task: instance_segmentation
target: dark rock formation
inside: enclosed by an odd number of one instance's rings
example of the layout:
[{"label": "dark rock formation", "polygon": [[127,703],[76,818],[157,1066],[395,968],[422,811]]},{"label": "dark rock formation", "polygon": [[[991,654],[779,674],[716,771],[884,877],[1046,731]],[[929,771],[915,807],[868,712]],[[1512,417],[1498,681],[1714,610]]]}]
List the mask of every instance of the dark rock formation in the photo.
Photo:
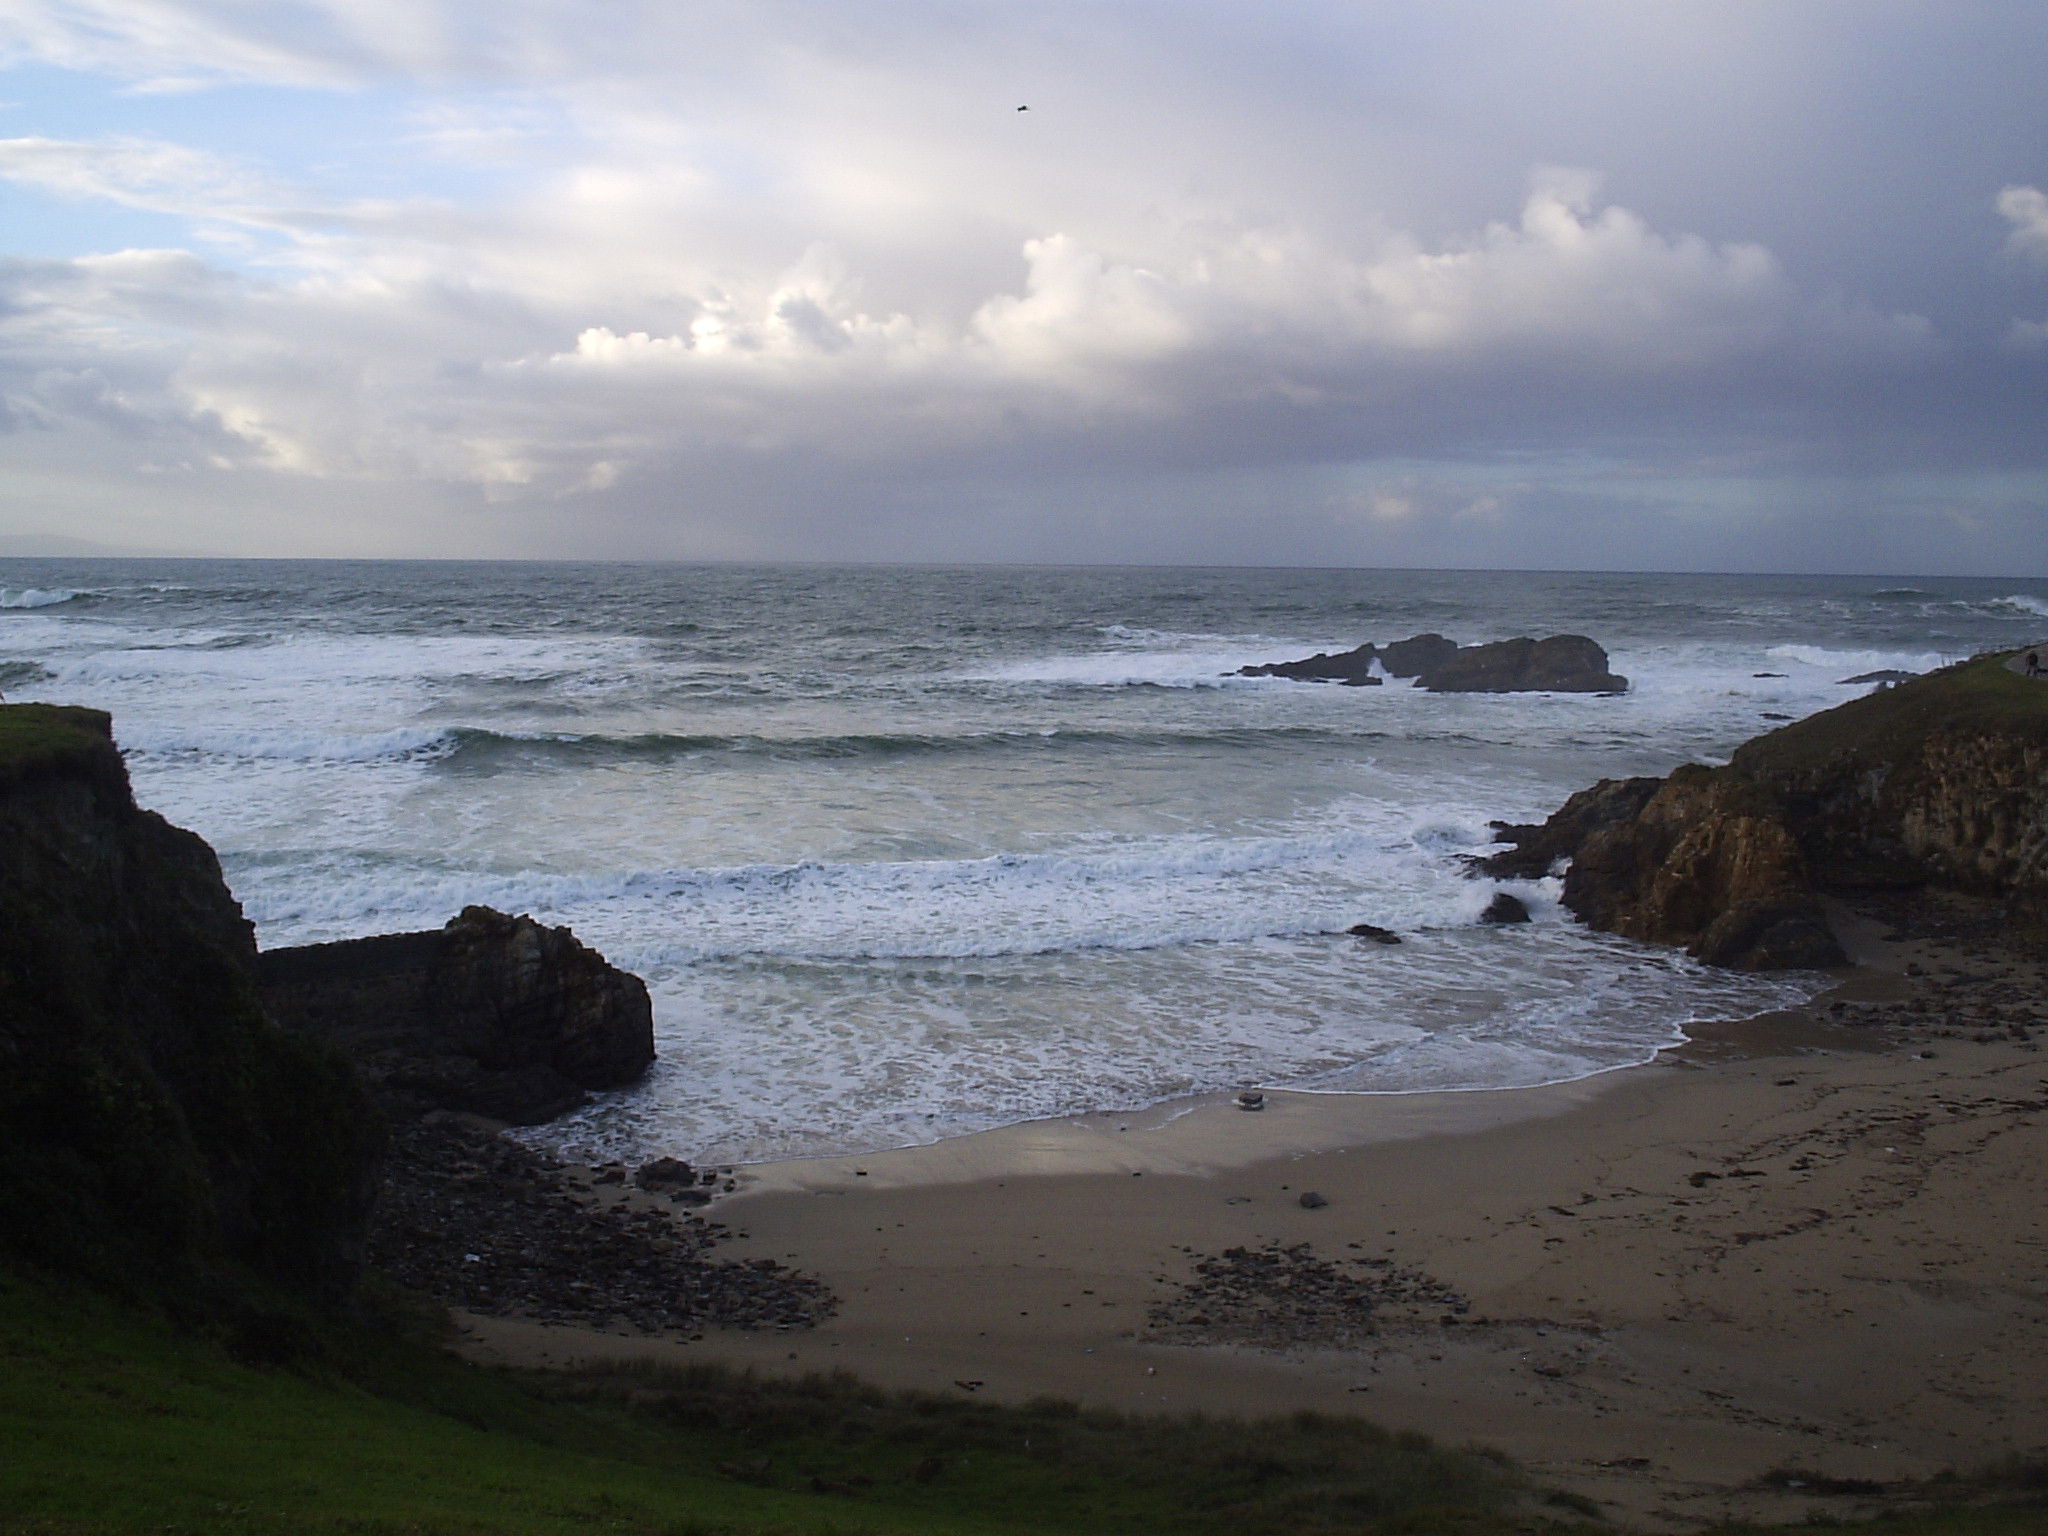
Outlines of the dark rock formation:
[{"label": "dark rock formation", "polygon": [[1458,645],[1441,634],[1426,632],[1381,648],[1379,655],[1382,667],[1389,676],[1404,678],[1418,677],[1449,661],[1460,649]]},{"label": "dark rock formation", "polygon": [[2048,692],[1988,656],[1900,683],[1756,738],[1737,751],[1727,768],[1682,767],[1666,780],[1607,781],[1574,797],[1541,827],[1500,827],[1512,850],[1476,863],[1485,874],[1529,876],[1571,858],[1562,900],[1591,925],[1646,939],[1679,943],[1709,962],[1753,969],[1838,963],[1840,955],[1818,903],[1821,893],[1930,885],[2003,898],[2011,909],[2035,915],[2048,908]]},{"label": "dark rock formation", "polygon": [[1376,652],[1374,645],[1366,644],[1344,653],[1322,653],[1297,661],[1245,666],[1239,670],[1239,676],[1266,676],[1316,682],[1336,682],[1351,686],[1378,686],[1382,680],[1371,671]]},{"label": "dark rock formation", "polygon": [[0,1258],[177,1299],[182,1307],[240,1306],[250,1280],[331,1302],[347,1299],[357,1278],[383,1134],[368,1099],[346,1063],[320,1044],[285,1033],[265,1017],[255,990],[253,935],[204,841],[135,806],[106,714],[85,709],[0,705]]},{"label": "dark rock formation", "polygon": [[1594,833],[1633,820],[1663,782],[1650,776],[1620,780],[1602,780],[1590,788],[1574,794],[1542,824],[1492,823],[1499,839],[1514,846],[1503,852],[1475,861],[1478,871],[1502,878],[1533,879],[1552,874]]},{"label": "dark rock formation", "polygon": [[1420,673],[1417,686],[1438,692],[1490,692],[1539,691],[1624,693],[1628,680],[1609,672],[1606,651],[1586,636],[1561,635],[1539,640],[1523,638],[1461,648],[1452,656]]},{"label": "dark rock formation", "polygon": [[1918,674],[1896,669],[1882,669],[1849,677],[1839,680],[1839,685],[1895,684],[1909,680]]},{"label": "dark rock formation", "polygon": [[1564,904],[1591,925],[1643,939],[1680,944],[1706,962],[1742,969],[1817,967],[1846,963],[1819,907],[1798,841],[1787,824],[1782,806],[1765,787],[1709,769],[1689,765],[1671,774],[1630,820],[1609,826],[1581,843],[1565,878]]},{"label": "dark rock formation", "polygon": [[1525,924],[1532,920],[1526,904],[1519,898],[1505,891],[1497,891],[1481,914],[1480,921],[1485,924],[1502,925]]},{"label": "dark rock formation", "polygon": [[1399,945],[1402,941],[1398,934],[1386,928],[1366,923],[1361,923],[1346,929],[1347,935],[1366,939],[1385,945]]},{"label": "dark rock formation", "polygon": [[1343,653],[1320,653],[1300,660],[1244,666],[1237,675],[1376,686],[1382,679],[1372,671],[1375,661],[1387,676],[1417,679],[1416,685],[1433,691],[1485,692],[1538,691],[1617,693],[1627,691],[1627,680],[1610,672],[1605,651],[1585,636],[1565,635],[1539,640],[1525,638],[1463,648],[1440,634],[1425,633],[1378,648],[1369,643]]},{"label": "dark rock formation", "polygon": [[515,1124],[540,1124],[584,1103],[589,1090],[623,1086],[638,1079],[653,1059],[651,1008],[645,985],[576,940],[569,931],[473,905],[440,930],[269,951],[258,959],[265,1003],[286,1027],[331,1041],[352,1058],[392,1112],[405,1115],[436,1109],[468,1111]]}]

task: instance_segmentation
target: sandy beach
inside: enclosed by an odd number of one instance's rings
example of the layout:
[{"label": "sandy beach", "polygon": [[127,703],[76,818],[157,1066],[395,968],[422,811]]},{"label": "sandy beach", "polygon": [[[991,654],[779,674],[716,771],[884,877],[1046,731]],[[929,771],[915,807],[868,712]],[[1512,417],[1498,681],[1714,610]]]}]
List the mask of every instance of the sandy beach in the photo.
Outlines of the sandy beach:
[{"label": "sandy beach", "polygon": [[[714,1214],[737,1230],[728,1255],[771,1257],[822,1277],[843,1299],[839,1316],[811,1332],[711,1332],[691,1342],[467,1316],[467,1347],[478,1359],[551,1364],[635,1355],[718,1360],[780,1373],[843,1369],[884,1384],[1019,1400],[1047,1394],[1126,1409],[1256,1414],[1306,1409],[1363,1414],[1390,1426],[1506,1450],[1545,1483],[1588,1496],[1625,1524],[1681,1531],[1732,1517],[1854,1513],[1866,1503],[1798,1476],[1893,1483],[2048,1445],[2048,1227],[2040,1197],[2048,1153],[2048,1059],[2031,1036],[2045,1023],[2041,966],[2007,950],[1987,913],[1949,906],[1934,914],[1837,913],[1858,968],[1803,1010],[1696,1030],[1694,1042],[1642,1067],[1550,1087],[1489,1093],[1386,1096],[1274,1094],[1257,1114],[1217,1101],[1128,1116],[1021,1126],[925,1148],[748,1169]],[[1401,1294],[1362,1335],[1301,1304],[1319,1277]],[[1251,1286],[1186,1292],[1198,1262],[1231,1250],[1307,1244]]]}]

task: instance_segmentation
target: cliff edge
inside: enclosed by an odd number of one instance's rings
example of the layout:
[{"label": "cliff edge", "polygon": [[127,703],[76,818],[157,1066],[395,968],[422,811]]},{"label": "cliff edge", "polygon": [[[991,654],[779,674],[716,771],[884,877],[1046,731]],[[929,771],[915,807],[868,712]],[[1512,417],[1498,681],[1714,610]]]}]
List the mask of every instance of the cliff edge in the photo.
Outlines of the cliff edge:
[{"label": "cliff edge", "polygon": [[351,1069],[326,1046],[288,1034],[265,1017],[254,984],[254,937],[204,840],[135,805],[106,714],[78,707],[0,705],[0,1257],[44,1271],[77,1275],[127,1288],[201,1295],[234,1291],[250,1279],[329,1302],[346,1299],[357,1281],[382,1140],[379,1120]]},{"label": "cliff edge", "polygon": [[1828,893],[1935,886],[1997,897],[2028,913],[2048,907],[2048,682],[2016,673],[1995,653],[1885,688],[1751,740],[1720,769],[1688,764],[1664,779],[1609,780],[1578,793],[1541,825],[1496,825],[1510,849],[1477,862],[1484,873],[1525,879],[1549,873],[1566,859],[1563,904],[1590,925],[1648,940],[1678,944],[1710,963],[1745,969],[1825,966],[1844,962],[1820,901]]}]

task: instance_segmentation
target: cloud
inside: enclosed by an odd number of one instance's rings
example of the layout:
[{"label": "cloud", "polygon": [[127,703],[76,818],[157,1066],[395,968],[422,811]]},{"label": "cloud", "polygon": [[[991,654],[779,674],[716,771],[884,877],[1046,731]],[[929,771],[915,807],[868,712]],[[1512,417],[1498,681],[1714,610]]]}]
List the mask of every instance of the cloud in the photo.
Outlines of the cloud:
[{"label": "cloud", "polygon": [[[121,445],[148,444],[154,497],[182,470],[340,498],[366,481],[517,520],[584,517],[618,548],[802,550],[847,514],[914,524],[956,558],[1005,536],[1026,497],[1067,508],[1090,496],[1162,531],[1207,497],[1262,509],[1298,493],[1314,537],[1498,529],[1565,515],[1542,487],[1589,454],[1634,477],[1889,475],[1924,459],[2000,473],[2041,459],[2018,410],[2048,348],[1984,272],[1983,208],[1997,187],[2014,258],[2048,260],[2045,202],[1996,146],[2040,142],[2008,78],[2040,13],[1995,4],[1966,29],[1904,8],[1848,38],[1793,9],[1738,14],[1711,2],[1574,10],[1512,0],[1177,6],[1169,26],[1149,7],[1075,0],[1004,9],[929,0],[852,10],[840,0],[609,1],[602,26],[568,0],[292,0],[0,0],[0,56],[155,91],[207,87],[214,95],[102,108],[121,134],[0,140],[0,178],[97,239],[112,226],[194,251],[97,252],[0,266],[0,379],[21,453],[58,453],[122,495]],[[1882,143],[1824,132],[1886,102]],[[78,211],[89,203],[184,221],[186,235]],[[1942,140],[1928,125],[1996,118],[2006,128]],[[1084,543],[1047,533],[1058,551],[1126,547],[1093,523]],[[1611,194],[1584,170],[1528,170],[1557,157],[1611,170]],[[955,542],[944,518],[1003,504]],[[1415,484],[1387,462],[1437,464]]]},{"label": "cloud", "polygon": [[2003,249],[2008,255],[2033,264],[2048,266],[2048,195],[2033,186],[2013,185],[2003,189],[1997,197],[1997,210],[2012,226]]},{"label": "cloud", "polygon": [[[556,284],[550,263],[482,285],[461,234],[400,210],[383,225],[334,234],[334,212],[265,206],[261,183],[169,145],[0,144],[0,173],[75,192],[232,215],[303,241],[307,274],[282,282],[233,277],[187,255],[145,251],[16,269],[6,289],[12,350],[89,369],[111,352],[136,371],[152,360],[155,420],[205,422],[263,465],[301,475],[433,478],[549,494],[623,481],[704,454],[828,453],[875,465],[1053,447],[1096,464],[1137,456],[1198,459],[1214,451],[1222,417],[1285,433],[1304,456],[1473,449],[1498,425],[1503,381],[1595,417],[1640,391],[1706,388],[1732,368],[1791,389],[1849,368],[1909,369],[1936,349],[1926,321],[1801,292],[1761,246],[1661,234],[1627,209],[1594,203],[1590,177],[1544,172],[1519,214],[1436,250],[1399,236],[1368,255],[1340,250],[1300,227],[1184,226],[1138,257],[1113,255],[1059,232],[1026,241],[1015,286],[985,295],[963,315],[865,308],[862,283],[828,247],[813,247],[784,270],[662,290],[612,284],[602,301]],[[637,309],[674,316],[672,328],[617,328],[590,312]]]}]

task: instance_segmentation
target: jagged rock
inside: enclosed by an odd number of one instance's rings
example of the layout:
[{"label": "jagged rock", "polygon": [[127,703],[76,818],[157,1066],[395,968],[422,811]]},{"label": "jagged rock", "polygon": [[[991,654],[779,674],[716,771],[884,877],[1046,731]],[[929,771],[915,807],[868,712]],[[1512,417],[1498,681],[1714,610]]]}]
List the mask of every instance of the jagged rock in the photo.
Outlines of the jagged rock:
[{"label": "jagged rock", "polygon": [[1894,684],[1906,681],[1919,674],[1896,669],[1881,669],[1838,680],[1839,685]]},{"label": "jagged rock", "polygon": [[473,1112],[515,1124],[543,1123],[585,1102],[588,1091],[623,1086],[638,1079],[653,1059],[651,1007],[645,985],[576,940],[569,931],[472,905],[440,930],[269,951],[258,959],[266,1004],[286,1027],[330,1040],[349,1054],[395,1114],[441,1109]]},{"label": "jagged rock", "polygon": [[1361,923],[1347,929],[1346,933],[1351,936],[1367,939],[1385,945],[1396,945],[1402,942],[1400,936],[1391,930],[1376,925]]},{"label": "jagged rock", "polygon": [[1449,661],[1460,649],[1458,645],[1441,634],[1426,632],[1381,648],[1380,655],[1381,666],[1390,677],[1415,678]]},{"label": "jagged rock", "polygon": [[1536,879],[1552,874],[1561,863],[1571,857],[1593,832],[1632,820],[1663,783],[1655,777],[1640,777],[1621,780],[1605,780],[1574,794],[1542,824],[1492,823],[1499,840],[1514,845],[1506,851],[1472,860],[1475,871],[1505,879]]},{"label": "jagged rock", "polygon": [[1607,781],[1576,794],[1542,826],[1495,826],[1513,849],[1473,862],[1476,873],[1530,878],[1570,858],[1563,903],[1591,926],[1683,945],[1709,962],[1757,969],[1840,964],[1840,953],[1818,902],[1823,890],[1902,890],[1926,884],[2002,898],[2010,921],[2039,922],[2048,911],[2048,692],[2007,669],[2003,655],[1987,655],[1877,691],[1752,739],[1721,769],[1685,766],[1664,780]]},{"label": "jagged rock", "polygon": [[136,806],[105,713],[42,705],[0,706],[0,1259],[137,1291],[175,1293],[180,1311],[223,1312],[279,1288],[330,1303],[347,1301],[359,1272],[384,1135],[361,1084],[334,1052],[285,1033],[264,1017],[255,988],[253,934],[205,841]]},{"label": "jagged rock", "polygon": [[1488,924],[1525,924],[1531,922],[1531,916],[1525,903],[1518,897],[1504,891],[1497,891],[1481,914],[1480,922]]},{"label": "jagged rock", "polygon": [[1846,964],[1819,907],[1802,852],[1775,794],[1738,775],[1688,764],[1668,777],[1631,820],[1609,824],[1587,837],[1577,850],[1564,882],[1563,903],[1591,925],[1642,939],[1683,945],[1698,958],[1731,968],[1762,969]]},{"label": "jagged rock", "polygon": [[1459,649],[1456,654],[1421,673],[1416,686],[1439,692],[1487,692],[1542,691],[1624,693],[1628,680],[1610,672],[1605,651],[1587,636],[1561,635],[1538,640],[1525,637]]},{"label": "jagged rock", "polygon": [[1299,681],[1336,682],[1353,686],[1378,686],[1382,680],[1371,671],[1376,652],[1372,644],[1365,644],[1345,653],[1322,653],[1297,661],[1245,666],[1238,671],[1240,676],[1285,678]]}]

